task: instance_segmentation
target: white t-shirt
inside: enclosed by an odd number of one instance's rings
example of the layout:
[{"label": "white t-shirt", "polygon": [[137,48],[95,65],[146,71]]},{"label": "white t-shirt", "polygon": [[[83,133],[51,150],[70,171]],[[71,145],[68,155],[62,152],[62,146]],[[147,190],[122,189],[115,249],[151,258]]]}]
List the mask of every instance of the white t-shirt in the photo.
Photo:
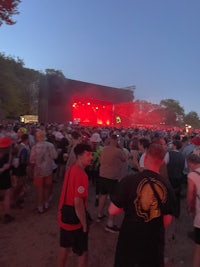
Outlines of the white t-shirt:
[{"label": "white t-shirt", "polygon": [[[195,185],[196,187],[196,210],[194,220],[194,227],[200,228],[200,175],[195,172],[190,172],[188,175],[188,179],[191,179]],[[196,172],[197,170],[200,174],[200,168],[196,169]]]},{"label": "white t-shirt", "polygon": [[139,160],[139,166],[142,168],[144,168],[144,160],[146,153],[144,152],[141,156]]}]

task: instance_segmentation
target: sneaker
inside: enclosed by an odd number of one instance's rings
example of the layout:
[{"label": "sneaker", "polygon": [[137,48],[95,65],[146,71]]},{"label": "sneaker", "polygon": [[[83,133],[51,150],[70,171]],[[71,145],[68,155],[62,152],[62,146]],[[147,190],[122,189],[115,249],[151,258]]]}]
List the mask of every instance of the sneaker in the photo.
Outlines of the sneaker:
[{"label": "sneaker", "polygon": [[120,229],[115,225],[114,225],[111,227],[107,225],[106,225],[105,229],[104,227],[105,231],[112,233],[118,233]]},{"label": "sneaker", "polygon": [[4,223],[8,223],[12,222],[15,218],[9,214],[5,214],[4,217]]},{"label": "sneaker", "polygon": [[45,213],[44,212],[44,211],[43,207],[38,207],[37,210],[39,214]]},{"label": "sneaker", "polygon": [[45,202],[44,207],[45,210],[49,209],[49,203],[47,202]]},{"label": "sneaker", "polygon": [[103,221],[106,217],[106,215],[101,215],[103,216],[97,216],[97,220],[95,221],[99,222]]}]

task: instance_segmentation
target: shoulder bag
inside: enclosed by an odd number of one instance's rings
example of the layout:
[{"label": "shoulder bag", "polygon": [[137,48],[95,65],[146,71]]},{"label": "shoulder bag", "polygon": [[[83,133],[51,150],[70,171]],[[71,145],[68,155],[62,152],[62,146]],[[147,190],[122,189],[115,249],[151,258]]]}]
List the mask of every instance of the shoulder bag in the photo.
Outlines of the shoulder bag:
[{"label": "shoulder bag", "polygon": [[[75,207],[64,203],[62,205],[61,212],[61,219],[63,223],[70,224],[79,224],[80,222],[80,221],[76,214]],[[64,197],[64,202],[65,202],[66,195],[67,195],[69,179],[70,179],[71,167],[68,174],[68,178],[65,192]]]}]

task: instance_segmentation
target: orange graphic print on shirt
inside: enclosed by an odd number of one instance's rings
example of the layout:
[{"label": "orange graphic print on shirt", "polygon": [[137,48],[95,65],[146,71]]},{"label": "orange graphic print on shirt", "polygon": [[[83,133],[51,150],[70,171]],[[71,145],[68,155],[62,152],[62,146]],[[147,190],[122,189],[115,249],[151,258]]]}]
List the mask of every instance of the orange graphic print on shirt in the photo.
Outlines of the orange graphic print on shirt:
[{"label": "orange graphic print on shirt", "polygon": [[[145,223],[146,222],[150,221],[153,219],[161,216],[161,211],[159,207],[159,203],[147,179],[143,179],[139,184],[137,190],[137,197],[134,202],[135,208],[136,208],[136,212],[138,216],[144,218]],[[161,182],[156,180],[156,179],[151,178],[151,180],[157,193],[160,198],[162,204],[164,204],[166,201],[167,196],[167,192],[165,187]]]}]

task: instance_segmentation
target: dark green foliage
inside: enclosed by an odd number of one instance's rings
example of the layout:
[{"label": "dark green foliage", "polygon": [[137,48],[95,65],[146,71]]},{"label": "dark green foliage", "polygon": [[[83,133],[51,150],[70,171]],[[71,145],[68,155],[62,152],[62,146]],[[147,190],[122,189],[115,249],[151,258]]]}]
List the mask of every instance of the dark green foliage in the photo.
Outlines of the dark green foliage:
[{"label": "dark green foliage", "polygon": [[185,124],[191,125],[193,128],[200,128],[200,121],[199,117],[197,113],[193,111],[189,112],[186,116],[185,114],[184,120]]},{"label": "dark green foliage", "polygon": [[17,117],[21,115],[28,114],[32,114],[36,115],[38,112],[38,85],[39,79],[42,74],[37,71],[30,69],[25,68],[23,61],[19,59],[15,59],[11,57],[7,57],[3,54],[0,54],[0,115],[1,118],[12,117]]},{"label": "dark green foliage", "polygon": [[161,100],[160,105],[163,109],[165,114],[165,122],[167,125],[176,126],[182,126],[183,122],[184,114],[184,110],[182,106],[181,108],[179,101],[171,99],[164,99],[166,100]]}]

